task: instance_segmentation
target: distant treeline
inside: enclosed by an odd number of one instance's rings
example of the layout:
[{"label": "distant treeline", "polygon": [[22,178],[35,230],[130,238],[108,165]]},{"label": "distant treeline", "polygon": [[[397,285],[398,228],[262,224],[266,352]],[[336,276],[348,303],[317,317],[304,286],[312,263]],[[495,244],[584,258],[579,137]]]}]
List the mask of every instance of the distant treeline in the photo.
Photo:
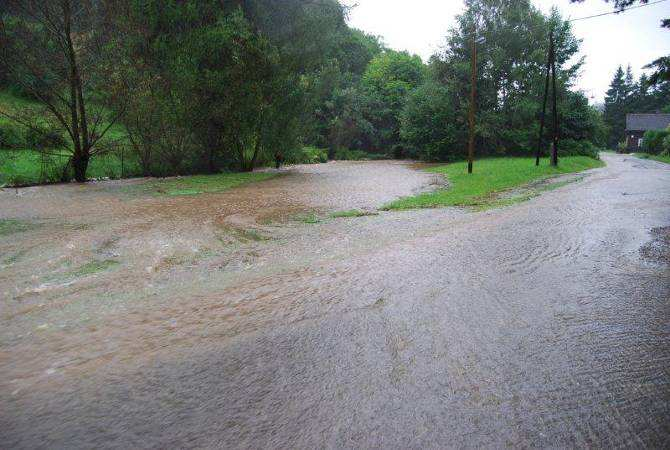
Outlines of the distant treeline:
[{"label": "distant treeline", "polygon": [[606,95],[604,107],[604,118],[609,130],[608,144],[612,149],[620,145],[625,146],[626,113],[670,113],[670,81],[651,82],[648,76],[643,73],[637,81],[629,64],[626,71],[620,65],[616,71]]},{"label": "distant treeline", "polygon": [[7,0],[0,7],[2,18],[0,34],[0,83],[41,104],[41,108],[3,111],[15,122],[38,133],[48,133],[70,155],[68,169],[77,180],[85,180],[89,160],[122,145],[133,152],[146,176],[212,172],[228,169],[248,171],[261,164],[296,160],[295,151],[307,146],[328,149],[329,157],[347,149],[395,157],[446,160],[463,159],[466,147],[472,32],[477,28],[478,48],[477,155],[528,155],[536,150],[550,29],[555,31],[558,76],[561,153],[592,154],[607,142],[609,132],[600,113],[588,104],[586,96],[572,89],[582,62],[570,59],[580,50],[569,24],[555,12],[547,17],[527,0],[467,0],[466,9],[446,36],[445,47],[425,64],[419,57],[386,48],[380,39],[347,26],[347,8],[334,0],[52,0]]}]

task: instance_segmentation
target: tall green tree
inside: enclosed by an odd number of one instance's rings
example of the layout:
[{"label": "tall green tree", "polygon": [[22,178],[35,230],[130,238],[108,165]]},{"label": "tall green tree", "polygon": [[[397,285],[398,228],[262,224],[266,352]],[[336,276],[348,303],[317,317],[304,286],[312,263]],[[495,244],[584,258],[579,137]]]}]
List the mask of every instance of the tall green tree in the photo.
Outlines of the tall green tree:
[{"label": "tall green tree", "polygon": [[375,57],[368,66],[363,76],[362,86],[371,106],[369,119],[373,126],[375,134],[371,139],[372,145],[377,149],[393,149],[400,145],[400,117],[408,95],[413,90],[423,82],[425,75],[425,67],[420,57],[404,52],[387,50]]},{"label": "tall green tree", "polygon": [[[572,33],[570,24],[562,20],[555,10],[549,17],[544,15],[527,0],[466,0],[466,11],[457,19],[457,26],[447,35],[447,46],[444,52],[432,58],[431,71],[435,79],[447,87],[453,98],[450,103],[455,110],[455,116],[464,127],[469,107],[470,71],[473,38],[477,39],[478,54],[477,61],[477,137],[476,146],[478,154],[515,154],[532,152],[537,144],[540,105],[544,84],[544,68],[546,63],[550,30],[554,30],[558,76],[559,99],[563,98],[575,79],[582,60],[571,62],[579,47],[579,42]],[[465,148],[466,142],[462,141],[458,144]]]},{"label": "tall green tree", "polygon": [[[0,63],[5,69],[5,77],[40,104],[40,108],[22,111],[19,115],[11,111],[0,111],[11,119],[39,134],[48,133],[53,130],[66,136],[70,144],[61,149],[70,155],[67,169],[71,168],[75,179],[80,182],[85,181],[89,161],[94,155],[105,151],[102,140],[118,118],[122,107],[113,114],[108,107],[109,96],[100,95],[115,68],[112,60],[113,50],[106,51],[105,45],[107,41],[105,16],[99,4],[94,1],[78,0],[7,0],[4,6],[4,14],[0,15]],[[124,99],[117,99],[116,104],[121,105]],[[51,124],[45,129],[41,121]]]},{"label": "tall green tree", "polygon": [[608,141],[608,145],[612,148],[616,147],[617,143],[623,140],[625,133],[625,118],[628,104],[629,86],[627,86],[627,78],[623,69],[620,65],[616,71],[605,97],[604,119],[610,129]]}]

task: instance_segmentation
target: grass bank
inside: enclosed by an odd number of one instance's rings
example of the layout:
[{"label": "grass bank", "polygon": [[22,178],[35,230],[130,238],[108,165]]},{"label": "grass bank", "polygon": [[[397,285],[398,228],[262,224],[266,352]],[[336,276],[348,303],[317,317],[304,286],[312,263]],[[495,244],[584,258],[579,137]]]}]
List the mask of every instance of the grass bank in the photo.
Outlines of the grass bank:
[{"label": "grass bank", "polygon": [[427,171],[445,176],[449,183],[448,188],[400,199],[387,205],[384,209],[399,209],[428,208],[452,206],[480,206],[492,205],[495,200],[495,194],[536,181],[567,173],[574,173],[603,166],[604,162],[583,156],[561,157],[558,168],[550,166],[548,159],[542,159],[540,166],[535,166],[535,158],[492,158],[475,161],[474,174],[467,174],[467,162],[460,162],[431,168]]},{"label": "grass bank", "polygon": [[635,153],[635,156],[642,159],[649,159],[665,163],[670,164],[670,155],[656,155],[645,153]]},{"label": "grass bank", "polygon": [[[61,175],[69,157],[66,153],[46,155],[40,152],[30,149],[0,149],[0,185],[15,186],[60,182]],[[136,159],[127,151],[122,159],[121,154],[113,153],[102,155],[97,155],[90,160],[87,176],[90,179],[98,179],[105,178],[116,179],[137,176],[141,176],[141,169]]]}]

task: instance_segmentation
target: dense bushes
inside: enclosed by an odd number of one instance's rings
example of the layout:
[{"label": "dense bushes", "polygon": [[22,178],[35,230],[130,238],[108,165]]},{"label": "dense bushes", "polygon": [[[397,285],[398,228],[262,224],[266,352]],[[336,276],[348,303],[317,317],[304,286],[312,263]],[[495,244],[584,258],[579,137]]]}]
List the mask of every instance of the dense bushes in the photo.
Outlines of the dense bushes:
[{"label": "dense bushes", "polygon": [[560,141],[559,142],[559,156],[587,156],[595,159],[599,159],[599,153],[600,149],[587,140],[578,141],[573,139],[565,139]]},{"label": "dense bushes", "polygon": [[463,123],[455,115],[454,101],[447,87],[432,81],[421,86],[410,94],[401,116],[401,137],[408,147],[407,156],[418,158],[430,161],[451,161],[464,157],[464,147],[461,145],[465,136],[464,132],[465,128]]},{"label": "dense bushes", "polygon": [[302,147],[299,146],[287,152],[283,161],[286,164],[311,164],[324,163],[328,161],[328,157],[327,150],[325,149],[308,146]]},{"label": "dense bushes", "polygon": [[642,150],[647,153],[654,154],[659,154],[664,151],[670,149],[668,145],[670,137],[670,128],[665,130],[650,130],[645,132],[643,139],[642,146]]},{"label": "dense bushes", "polygon": [[385,159],[389,158],[385,154],[375,153],[371,153],[356,149],[340,148],[335,151],[333,159],[336,160],[347,160],[351,161],[372,160],[376,160]]}]

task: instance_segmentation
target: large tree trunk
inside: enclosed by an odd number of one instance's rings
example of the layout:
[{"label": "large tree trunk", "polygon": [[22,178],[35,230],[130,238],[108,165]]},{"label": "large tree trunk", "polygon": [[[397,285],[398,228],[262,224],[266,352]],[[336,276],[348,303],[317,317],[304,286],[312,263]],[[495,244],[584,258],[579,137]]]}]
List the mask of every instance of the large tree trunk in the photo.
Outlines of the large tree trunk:
[{"label": "large tree trunk", "polygon": [[72,135],[74,147],[74,151],[72,159],[75,179],[78,183],[86,181],[86,173],[90,157],[90,146],[85,109],[80,76],[75,53],[71,32],[71,5],[69,0],[62,0],[62,6],[64,18],[65,31],[65,35],[67,46],[67,53],[69,65],[70,99],[70,111],[72,119]]},{"label": "large tree trunk", "polygon": [[72,162],[74,173],[75,180],[78,182],[85,182],[87,169],[89,162],[90,157],[88,152],[73,153]]}]

